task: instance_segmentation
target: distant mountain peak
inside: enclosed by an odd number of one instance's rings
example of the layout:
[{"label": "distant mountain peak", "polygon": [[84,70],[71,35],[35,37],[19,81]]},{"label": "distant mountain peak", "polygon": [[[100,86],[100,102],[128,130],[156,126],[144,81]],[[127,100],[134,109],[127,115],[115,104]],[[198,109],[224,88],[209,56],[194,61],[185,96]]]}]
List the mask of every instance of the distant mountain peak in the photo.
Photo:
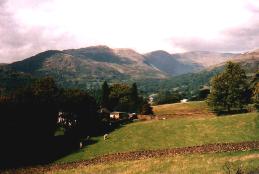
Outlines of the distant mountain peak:
[{"label": "distant mountain peak", "polygon": [[114,49],[114,53],[117,55],[121,57],[128,58],[136,62],[143,62],[145,58],[142,54],[140,54],[134,50],[133,49],[123,48],[116,48],[118,49]]},{"label": "distant mountain peak", "polygon": [[203,66],[204,67],[210,67],[210,66],[218,64],[226,61],[230,59],[230,57],[236,56],[236,54],[228,53],[222,53],[206,51],[192,51],[188,52],[175,54],[172,54],[176,56],[180,59],[185,62],[193,62]]},{"label": "distant mountain peak", "polygon": [[112,49],[107,46],[103,45],[98,45],[96,46],[83,47],[81,48],[75,49],[71,49],[63,50],[63,51],[68,53],[71,52],[112,52]]},{"label": "distant mountain peak", "polygon": [[144,55],[155,55],[158,56],[156,55],[165,56],[171,56],[171,54],[163,50],[155,50],[157,51],[153,51],[146,54]]},{"label": "distant mountain peak", "polygon": [[56,50],[49,50],[42,52],[35,55],[30,58],[45,58],[51,56],[55,54],[64,53],[62,51]]},{"label": "distant mountain peak", "polygon": [[196,51],[192,50],[194,51],[188,51],[183,53],[183,54],[186,53],[199,54],[212,54],[213,52],[213,54],[218,52],[209,51],[199,50],[194,50]]},{"label": "distant mountain peak", "polygon": [[201,68],[200,66],[196,64],[183,62],[178,59],[178,57],[171,54],[163,50],[158,50],[145,54],[146,60],[146,62],[155,67],[171,75],[177,75],[192,72],[202,69]]},{"label": "distant mountain peak", "polygon": [[259,49],[254,49],[254,50],[243,53],[244,54],[259,53]]}]

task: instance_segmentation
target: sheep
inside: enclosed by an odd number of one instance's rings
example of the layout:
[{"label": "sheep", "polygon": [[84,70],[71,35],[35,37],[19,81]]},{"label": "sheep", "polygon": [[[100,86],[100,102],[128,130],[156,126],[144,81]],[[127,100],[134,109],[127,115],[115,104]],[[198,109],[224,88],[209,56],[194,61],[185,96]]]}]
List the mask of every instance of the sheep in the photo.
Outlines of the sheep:
[{"label": "sheep", "polygon": [[80,149],[82,149],[83,145],[83,144],[80,140],[79,147],[80,145]]},{"label": "sheep", "polygon": [[103,136],[104,140],[108,139],[108,134],[106,134]]},{"label": "sheep", "polygon": [[88,136],[87,135],[86,140],[90,140],[90,136]]}]

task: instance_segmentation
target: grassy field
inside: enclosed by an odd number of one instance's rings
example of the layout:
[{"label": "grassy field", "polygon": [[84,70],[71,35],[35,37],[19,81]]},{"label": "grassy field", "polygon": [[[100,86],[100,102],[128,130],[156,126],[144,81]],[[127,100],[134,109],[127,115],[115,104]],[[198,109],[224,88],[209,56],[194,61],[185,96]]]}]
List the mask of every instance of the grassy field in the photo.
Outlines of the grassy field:
[{"label": "grassy field", "polygon": [[[214,143],[233,142],[237,142],[259,140],[259,119],[257,116],[258,113],[249,113],[247,114],[239,114],[237,115],[220,117],[212,116],[201,118],[192,118],[186,117],[174,119],[160,120],[161,121],[156,120],[132,123],[122,127],[109,134],[109,139],[104,141],[102,137],[97,137],[90,139],[96,142],[87,146],[81,150],[65,157],[56,162],[68,162],[86,159],[90,159],[102,155],[112,153],[151,149],[162,149],[169,148],[190,146]],[[175,110],[175,108],[188,108],[184,110],[199,110],[198,107],[204,113],[209,111],[202,106],[206,103],[193,102],[195,103],[183,104],[176,104],[179,106],[172,105],[168,105],[171,110]],[[163,112],[162,106],[155,107],[155,112],[159,113]],[[170,112],[169,108],[166,112]]]},{"label": "grassy field", "polygon": [[153,106],[153,110],[155,114],[156,115],[160,115],[165,116],[163,115],[168,115],[172,117],[200,117],[210,117],[215,116],[209,109],[207,104],[204,102],[187,102],[189,103],[184,103],[168,104]]},{"label": "grassy field", "polygon": [[[132,161],[120,162],[108,164],[102,164],[86,166],[82,166],[78,168],[71,169],[65,170],[55,170],[48,173],[51,174],[65,174],[90,173],[107,174],[111,174],[118,173],[123,174],[156,173],[182,173],[180,174],[189,173],[205,173],[203,174],[212,173],[228,173],[229,170],[231,173],[235,173],[240,165],[242,169],[245,173],[252,170],[258,169],[259,165],[259,151],[249,151],[247,152],[220,153],[212,154],[208,154],[196,155],[198,154],[190,155],[183,155],[170,158],[153,158],[149,159]],[[227,166],[230,166],[230,170],[227,169]]]}]

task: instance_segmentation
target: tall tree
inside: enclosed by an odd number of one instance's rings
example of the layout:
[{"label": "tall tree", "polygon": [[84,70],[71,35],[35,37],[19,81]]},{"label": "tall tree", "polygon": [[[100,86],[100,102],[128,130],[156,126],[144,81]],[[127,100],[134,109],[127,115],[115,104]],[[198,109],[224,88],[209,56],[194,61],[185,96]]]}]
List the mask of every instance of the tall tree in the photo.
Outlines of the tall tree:
[{"label": "tall tree", "polygon": [[198,98],[199,100],[203,100],[207,98],[210,92],[210,88],[206,86],[203,86],[203,87],[199,89]]},{"label": "tall tree", "polygon": [[163,91],[159,91],[159,92],[155,98],[154,103],[156,104],[160,104],[175,103],[180,101],[182,97],[182,95],[178,92],[180,91],[173,91],[161,90]]},{"label": "tall tree", "polygon": [[53,136],[56,129],[57,125],[56,126],[58,113],[57,99],[59,95],[59,90],[55,83],[53,79],[49,77],[39,79],[29,86],[25,88],[18,89],[12,95],[11,101],[9,102],[10,108],[13,107],[13,112],[11,108],[9,113],[14,119],[22,127],[18,133],[26,134],[26,136],[32,135],[33,137],[36,133],[40,138],[45,137],[49,137]]},{"label": "tall tree", "polygon": [[109,105],[111,110],[123,111],[128,112],[130,109],[130,87],[128,85],[124,84],[113,84],[110,88]]},{"label": "tall tree", "polygon": [[149,104],[147,100],[144,100],[144,102],[141,108],[141,114],[146,115],[151,115],[155,114],[153,113],[153,109],[150,104],[150,102]]},{"label": "tall tree", "polygon": [[72,135],[75,137],[81,137],[95,133],[98,129],[99,119],[97,116],[97,106],[95,101],[93,97],[89,96],[87,92],[76,89],[65,89],[67,90],[63,90],[61,95],[60,102],[60,110],[62,114],[60,116],[60,126],[64,128],[67,135]]},{"label": "tall tree", "polygon": [[131,111],[133,112],[137,112],[139,109],[139,102],[140,104],[139,100],[139,96],[138,93],[137,84],[135,83],[133,83],[130,90],[130,94],[131,106]]},{"label": "tall tree", "polygon": [[131,87],[130,92],[131,99],[136,101],[137,99],[138,101],[138,96],[139,98],[138,93],[137,84],[135,83],[133,83]]},{"label": "tall tree", "polygon": [[259,72],[258,70],[252,80],[251,84],[252,94],[252,100],[255,105],[256,108],[259,112]]},{"label": "tall tree", "polygon": [[211,81],[211,92],[208,98],[208,104],[216,111],[226,111],[230,112],[233,109],[239,109],[239,110],[243,109],[245,105],[249,102],[249,94],[247,78],[245,72],[241,67],[240,65],[232,62],[228,62],[225,67],[224,71],[218,75],[215,76]]},{"label": "tall tree", "polygon": [[101,99],[101,106],[104,107],[109,108],[109,100],[110,90],[108,85],[106,81],[102,84]]},{"label": "tall tree", "polygon": [[259,110],[259,83],[258,81],[255,87],[254,91],[253,95],[254,94],[253,98],[255,105],[255,106],[258,112]]}]

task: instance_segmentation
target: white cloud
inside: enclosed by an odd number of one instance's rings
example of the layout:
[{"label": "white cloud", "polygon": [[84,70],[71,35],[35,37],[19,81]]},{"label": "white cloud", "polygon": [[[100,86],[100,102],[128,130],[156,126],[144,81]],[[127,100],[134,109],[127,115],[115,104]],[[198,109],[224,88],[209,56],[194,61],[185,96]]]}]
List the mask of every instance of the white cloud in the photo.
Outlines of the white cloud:
[{"label": "white cloud", "polygon": [[[244,29],[243,24],[252,23],[257,20],[254,16],[259,6],[256,0],[197,0],[193,1],[189,0],[95,0],[46,0],[42,1],[38,0],[8,0],[6,4],[1,6],[5,12],[0,14],[1,23],[0,30],[0,34],[5,33],[4,40],[0,39],[0,62],[10,62],[30,56],[38,52],[48,49],[62,49],[82,47],[93,45],[104,44],[113,47],[129,47],[141,52],[146,52],[157,49],[164,49],[170,52],[198,49],[202,48],[219,51],[226,51],[252,49],[254,45],[248,43],[245,47],[236,49],[232,46],[221,47],[211,44],[211,40],[216,43],[221,43],[228,38],[238,38],[239,36],[230,32],[239,28]],[[230,39],[238,43],[239,39]],[[210,47],[206,47],[209,42]]]}]

